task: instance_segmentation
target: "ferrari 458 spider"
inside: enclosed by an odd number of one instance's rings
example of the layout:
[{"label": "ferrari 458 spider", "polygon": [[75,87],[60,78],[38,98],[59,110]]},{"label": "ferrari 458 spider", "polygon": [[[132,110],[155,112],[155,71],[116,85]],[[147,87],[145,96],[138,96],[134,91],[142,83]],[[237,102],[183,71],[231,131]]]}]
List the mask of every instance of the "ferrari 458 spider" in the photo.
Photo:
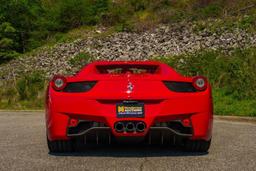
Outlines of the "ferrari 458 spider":
[{"label": "ferrari 458 spider", "polygon": [[185,150],[192,151],[205,152],[209,150],[212,134],[213,111],[212,101],[211,88],[205,77],[201,76],[189,77],[182,76],[166,64],[153,61],[138,61],[134,62],[118,61],[99,61],[87,65],[79,72],[75,75],[66,77],[58,75],[53,78],[50,82],[47,90],[46,101],[46,123],[48,147],[50,152],[69,152],[75,150],[78,146],[90,144],[115,143],[134,143],[161,144],[170,144],[181,145]]}]

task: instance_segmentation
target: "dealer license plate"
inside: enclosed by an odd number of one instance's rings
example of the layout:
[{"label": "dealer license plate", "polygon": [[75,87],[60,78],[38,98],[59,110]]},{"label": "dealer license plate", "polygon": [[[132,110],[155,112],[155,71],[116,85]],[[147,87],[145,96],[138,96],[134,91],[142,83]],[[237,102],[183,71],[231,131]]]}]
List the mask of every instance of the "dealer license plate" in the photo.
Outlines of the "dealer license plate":
[{"label": "dealer license plate", "polygon": [[122,103],[118,103],[116,106],[117,116],[118,118],[131,117],[144,117],[144,103],[132,102],[124,102]]}]

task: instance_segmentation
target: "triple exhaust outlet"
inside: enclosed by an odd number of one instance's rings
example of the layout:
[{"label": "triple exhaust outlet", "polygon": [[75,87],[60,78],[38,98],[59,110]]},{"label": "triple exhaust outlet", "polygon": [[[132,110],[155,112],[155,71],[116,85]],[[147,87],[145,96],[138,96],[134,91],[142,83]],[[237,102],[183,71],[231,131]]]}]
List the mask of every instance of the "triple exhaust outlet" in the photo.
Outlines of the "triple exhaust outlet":
[{"label": "triple exhaust outlet", "polygon": [[116,131],[116,132],[120,133],[125,132],[144,132],[144,131],[146,127],[145,123],[143,122],[117,122],[114,127]]}]

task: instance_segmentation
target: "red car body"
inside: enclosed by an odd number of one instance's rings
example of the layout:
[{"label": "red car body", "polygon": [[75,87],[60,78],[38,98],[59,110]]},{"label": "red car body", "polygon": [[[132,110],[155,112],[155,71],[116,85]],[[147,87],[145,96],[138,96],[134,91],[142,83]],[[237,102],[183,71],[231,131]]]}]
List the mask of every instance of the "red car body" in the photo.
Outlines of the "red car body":
[{"label": "red car body", "polygon": [[[132,139],[142,139],[150,143],[159,138],[161,143],[167,142],[165,134],[182,137],[180,142],[186,146],[189,151],[207,151],[210,145],[212,134],[213,111],[211,89],[210,85],[204,77],[184,77],[166,64],[154,61],[138,61],[134,62],[118,61],[99,61],[87,65],[79,72],[75,75],[66,77],[60,76],[56,76],[49,84],[47,92],[46,105],[46,118],[48,146],[51,152],[71,151],[74,146],[74,139],[84,139],[85,136],[95,137],[95,143],[99,143],[98,133],[107,135],[109,144],[112,138],[119,140],[123,138]],[[154,134],[160,138],[151,137],[151,130],[156,132]]]}]

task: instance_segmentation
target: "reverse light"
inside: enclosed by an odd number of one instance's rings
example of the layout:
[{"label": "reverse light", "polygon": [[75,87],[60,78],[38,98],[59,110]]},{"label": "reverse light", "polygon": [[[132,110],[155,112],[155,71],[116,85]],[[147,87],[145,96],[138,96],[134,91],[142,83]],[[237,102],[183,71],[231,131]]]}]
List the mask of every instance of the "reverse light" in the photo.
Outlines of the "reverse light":
[{"label": "reverse light", "polygon": [[207,87],[207,79],[205,77],[201,76],[196,76],[198,77],[194,77],[192,83],[193,81],[193,85],[198,91],[202,91],[206,89]]},{"label": "reverse light", "polygon": [[58,76],[54,76],[54,78],[52,80],[52,84],[53,88],[57,91],[61,91],[62,90],[66,87],[67,83],[67,81],[65,77],[64,76],[56,75]]}]

